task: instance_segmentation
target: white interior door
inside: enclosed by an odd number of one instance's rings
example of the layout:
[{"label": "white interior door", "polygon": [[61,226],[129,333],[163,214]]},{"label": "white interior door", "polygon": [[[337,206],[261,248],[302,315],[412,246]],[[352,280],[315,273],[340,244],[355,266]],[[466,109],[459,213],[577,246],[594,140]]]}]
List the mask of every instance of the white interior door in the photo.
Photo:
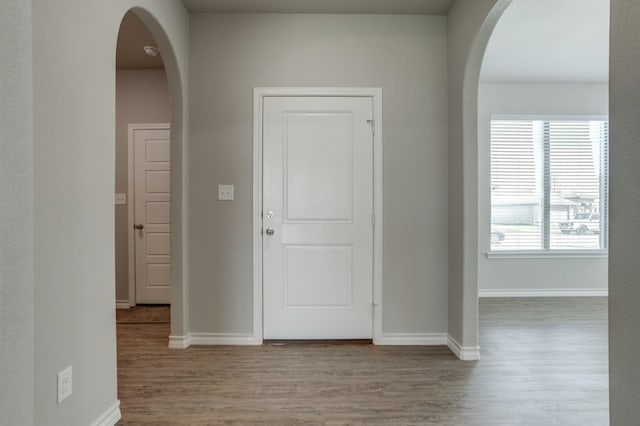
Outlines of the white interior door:
[{"label": "white interior door", "polygon": [[373,130],[367,121],[373,119],[373,99],[368,97],[265,97],[263,108],[263,261],[264,339],[372,339],[373,249]]},{"label": "white interior door", "polygon": [[170,249],[170,132],[168,128],[161,129],[134,129],[134,211],[136,304],[170,304],[171,288]]}]

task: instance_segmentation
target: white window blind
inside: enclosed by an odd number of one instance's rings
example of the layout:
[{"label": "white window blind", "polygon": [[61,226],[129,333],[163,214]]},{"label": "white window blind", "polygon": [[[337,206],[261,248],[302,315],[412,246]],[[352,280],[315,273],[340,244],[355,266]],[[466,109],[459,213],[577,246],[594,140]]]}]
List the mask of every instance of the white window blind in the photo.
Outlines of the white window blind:
[{"label": "white window blind", "polygon": [[491,120],[491,250],[591,250],[606,249],[608,213],[608,122],[601,120]]}]

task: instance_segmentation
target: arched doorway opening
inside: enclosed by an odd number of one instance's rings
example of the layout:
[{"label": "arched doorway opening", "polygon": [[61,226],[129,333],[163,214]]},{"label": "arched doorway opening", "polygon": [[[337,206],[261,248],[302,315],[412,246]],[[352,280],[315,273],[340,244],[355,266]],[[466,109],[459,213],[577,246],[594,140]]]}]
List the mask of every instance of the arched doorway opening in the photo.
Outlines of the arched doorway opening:
[{"label": "arched doorway opening", "polygon": [[[116,52],[116,264],[116,299],[120,307],[142,304],[166,304],[166,310],[159,320],[166,320],[169,307],[171,314],[169,335],[184,335],[187,326],[185,302],[186,283],[183,277],[184,201],[183,192],[184,130],[184,85],[174,45],[158,20],[146,9],[135,7],[123,14],[118,34]],[[138,291],[145,286],[152,292],[146,295]],[[142,313],[142,321],[149,320],[148,314]],[[152,314],[150,321],[158,321],[157,314]],[[139,283],[141,277],[147,281]],[[136,242],[143,243],[136,248]]]},{"label": "arched doorway opening", "polygon": [[[607,296],[608,100],[608,2],[575,2],[571,0],[552,4],[542,1],[514,0],[503,5],[497,20],[490,16],[470,58],[465,89],[467,116],[465,126],[471,136],[465,140],[466,155],[476,156],[478,182],[464,190],[476,194],[478,202],[472,232],[477,238],[475,288],[467,287],[468,293],[479,295],[478,314],[468,316],[467,325],[479,317],[478,340],[487,360],[498,354],[507,358],[512,347],[527,348],[511,355],[524,365],[530,365],[531,355],[571,364],[576,362],[568,346],[549,347],[549,330],[555,339],[567,341],[575,337],[572,345],[593,348],[575,366],[567,381],[590,377],[592,385],[589,389],[605,401],[607,393],[607,299],[583,296]],[[555,396],[560,407],[568,404],[561,396]],[[582,219],[585,227],[567,228]]]},{"label": "arched doorway opening", "polygon": [[[165,304],[156,310],[148,309],[129,316],[130,324],[116,324],[117,352],[129,345],[127,340],[136,334],[153,331],[171,347],[183,347],[170,344],[174,336],[183,336],[188,332],[187,285],[183,264],[186,254],[186,176],[186,87],[186,63],[187,41],[184,22],[163,14],[166,10],[157,11],[159,15],[141,7],[134,7],[122,13],[117,35],[114,39],[116,94],[116,207],[115,217],[116,245],[116,300],[122,308],[142,303]],[[142,295],[136,290],[140,287],[138,271],[141,267],[144,273],[142,286],[162,288],[160,294]],[[123,327],[138,328],[125,336],[122,332]],[[118,394],[126,401],[122,388],[118,385]],[[122,368],[118,355],[118,372]],[[136,242],[143,242],[142,247],[136,247]],[[136,265],[136,257],[144,259]]]},{"label": "arched doorway opening", "polygon": [[[605,296],[607,288],[608,200],[608,1],[582,2],[578,0],[566,0],[559,4],[544,1],[514,0],[502,17],[488,43],[480,73],[478,103],[478,286],[480,296]],[[554,14],[548,15],[549,7],[554,7]]]},{"label": "arched doorway opening", "polygon": [[140,321],[150,313],[163,312],[168,315],[168,309],[161,309],[161,305],[168,308],[171,302],[170,251],[170,188],[169,184],[170,162],[170,124],[171,116],[167,78],[162,56],[151,33],[134,12],[130,11],[124,16],[120,27],[116,55],[116,142],[115,199],[116,293],[117,307],[131,309],[127,311],[118,311],[118,321],[137,315]]}]

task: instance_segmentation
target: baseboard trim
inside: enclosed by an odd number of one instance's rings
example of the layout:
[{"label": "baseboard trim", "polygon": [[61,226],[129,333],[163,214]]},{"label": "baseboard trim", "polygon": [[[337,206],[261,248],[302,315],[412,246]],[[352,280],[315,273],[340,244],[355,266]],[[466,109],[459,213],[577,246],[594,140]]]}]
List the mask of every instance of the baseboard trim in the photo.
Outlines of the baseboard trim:
[{"label": "baseboard trim", "polygon": [[575,289],[486,289],[478,291],[478,297],[485,298],[493,297],[497,298],[516,297],[608,297],[608,289],[591,289],[577,288]]},{"label": "baseboard trim", "polygon": [[190,342],[189,335],[181,336],[171,336],[170,334],[169,339],[169,343],[168,347],[171,349],[185,349],[189,347],[190,346]]},{"label": "baseboard trim", "polygon": [[116,309],[129,309],[131,306],[129,302],[129,300],[116,300]]},{"label": "baseboard trim", "polygon": [[254,335],[250,334],[226,333],[190,333],[185,336],[169,336],[169,348],[174,349],[185,349],[193,345],[261,345],[263,340],[258,340]]},{"label": "baseboard trim", "polygon": [[[174,349],[185,349],[193,345],[261,345],[263,342],[250,334],[224,333],[189,333],[188,335],[182,336],[169,336],[169,348]],[[429,346],[450,345],[450,337],[445,333],[385,333],[378,339],[373,340],[375,345],[421,346]]]},{"label": "baseboard trim", "polygon": [[451,335],[447,335],[447,345],[452,352],[461,360],[466,361],[476,361],[480,359],[480,354],[478,346],[474,346],[464,347],[459,344]]},{"label": "baseboard trim", "polygon": [[447,345],[447,334],[443,333],[383,333],[381,337],[375,340],[373,344],[380,345],[398,345],[421,346],[428,346]]},{"label": "baseboard trim", "polygon": [[258,345],[262,344],[262,341],[258,341],[253,334],[225,333],[189,333],[190,345]]},{"label": "baseboard trim", "polygon": [[120,402],[119,400],[115,400],[117,401],[99,417],[95,421],[91,423],[91,426],[113,426],[121,419]]}]

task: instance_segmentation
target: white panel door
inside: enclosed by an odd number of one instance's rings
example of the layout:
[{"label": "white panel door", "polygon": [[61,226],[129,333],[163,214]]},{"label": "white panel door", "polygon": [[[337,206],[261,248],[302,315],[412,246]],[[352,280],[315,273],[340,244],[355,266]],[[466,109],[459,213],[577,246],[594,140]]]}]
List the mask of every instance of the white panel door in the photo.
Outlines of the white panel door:
[{"label": "white panel door", "polygon": [[136,304],[170,304],[171,288],[170,253],[170,134],[169,129],[135,129],[134,134],[134,197],[136,296]]},{"label": "white panel door", "polygon": [[372,339],[373,247],[373,132],[367,121],[372,120],[373,108],[372,97],[266,97],[264,101],[263,134],[263,255],[264,339]]}]

